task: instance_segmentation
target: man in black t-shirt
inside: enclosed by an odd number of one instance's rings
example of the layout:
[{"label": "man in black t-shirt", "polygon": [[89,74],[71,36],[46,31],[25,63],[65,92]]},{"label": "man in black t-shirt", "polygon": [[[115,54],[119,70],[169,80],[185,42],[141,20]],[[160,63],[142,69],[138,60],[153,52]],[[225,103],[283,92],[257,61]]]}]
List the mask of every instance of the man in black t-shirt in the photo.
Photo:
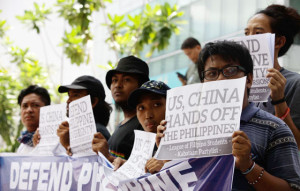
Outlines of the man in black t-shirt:
[{"label": "man in black t-shirt", "polygon": [[134,129],[143,130],[136,116],[136,112],[135,108],[131,108],[127,103],[129,96],[133,91],[141,86],[144,82],[149,81],[149,70],[148,66],[145,62],[138,58],[133,56],[129,56],[121,59],[120,60],[117,67],[107,72],[106,77],[106,85],[110,88],[112,96],[116,104],[117,108],[121,109],[124,115],[124,120],[117,126],[115,131],[107,143],[106,141],[100,133],[96,133],[93,140],[93,149],[96,153],[101,152],[108,160],[112,162],[115,157],[120,157],[124,159],[128,159],[131,153],[134,141]]}]

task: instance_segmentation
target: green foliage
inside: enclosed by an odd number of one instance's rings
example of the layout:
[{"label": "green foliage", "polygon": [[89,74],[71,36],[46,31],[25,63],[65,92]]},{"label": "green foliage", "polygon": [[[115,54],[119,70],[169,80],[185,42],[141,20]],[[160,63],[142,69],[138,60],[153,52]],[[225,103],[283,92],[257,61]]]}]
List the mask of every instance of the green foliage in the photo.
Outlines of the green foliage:
[{"label": "green foliage", "polygon": [[[56,7],[58,7],[58,12],[60,17],[67,21],[71,28],[69,31],[65,31],[65,35],[62,39],[61,46],[63,46],[64,52],[70,60],[72,64],[76,64],[79,65],[85,62],[88,63],[89,61],[89,56],[86,50],[86,43],[93,38],[90,31],[90,24],[92,21],[92,12],[97,11],[102,7],[104,7],[104,2],[111,2],[111,0],[57,0]],[[36,3],[34,3],[34,10],[25,10],[24,16],[16,16],[22,23],[27,24],[39,34],[42,26],[48,18],[49,14],[52,14],[51,8],[46,9],[44,3],[41,7]],[[1,30],[0,33],[1,36]]]},{"label": "green foliage", "polygon": [[[15,65],[5,68],[0,66],[0,128],[0,134],[8,147],[0,149],[0,151],[13,152],[18,148],[19,144],[17,140],[23,127],[20,121],[16,121],[20,113],[18,104],[17,103],[17,97],[21,90],[26,87],[32,84],[38,84],[43,86],[47,88],[46,83],[47,76],[37,60],[33,57],[29,55],[29,48],[22,49],[14,44],[5,34],[5,25],[0,26],[0,31],[4,31],[3,35],[1,36],[5,41],[0,41],[7,51],[6,53],[11,57],[11,63]],[[1,24],[4,21],[0,21]]]},{"label": "green foliage", "polygon": [[[5,36],[5,32],[9,29],[9,27],[6,23],[6,20],[1,20],[0,18],[0,38],[3,38]],[[0,9],[0,14],[2,12]]]},{"label": "green foliage", "polygon": [[[169,44],[169,40],[173,33],[178,34],[179,30],[178,25],[182,22],[178,19],[183,15],[183,12],[178,12],[178,8],[175,4],[172,8],[167,2],[163,5],[157,5],[152,8],[148,3],[142,12],[136,15],[113,15],[107,14],[110,23],[106,25],[110,32],[110,36],[106,41],[113,50],[120,54],[127,55],[131,54],[140,56],[145,46],[149,46],[149,51],[145,57],[150,57],[155,50],[160,51],[166,48]],[[90,24],[92,21],[92,16],[93,12],[105,7],[104,2],[113,2],[110,0],[57,0],[56,6],[58,9],[59,16],[66,20],[70,27],[66,30],[62,39],[61,45],[66,56],[70,59],[71,63],[79,65],[83,63],[89,64],[89,55],[86,49],[88,41],[93,39],[90,29]],[[22,23],[29,23],[31,27],[39,33],[40,33],[40,26],[44,23],[51,11],[51,9],[46,9],[44,3],[41,7],[36,3],[34,3],[35,10],[32,11],[26,10],[24,16],[16,16]]]},{"label": "green foliage", "polygon": [[84,62],[85,54],[84,46],[85,46],[84,40],[78,31],[81,31],[79,25],[76,29],[75,26],[70,33],[65,32],[65,37],[63,37],[63,42],[60,44],[64,46],[64,52],[71,61],[71,63],[75,63],[78,65],[79,65]]},{"label": "green foliage", "polygon": [[16,18],[20,20],[22,23],[27,24],[34,30],[39,34],[41,25],[43,25],[48,18],[47,17],[50,13],[51,15],[51,10],[50,8],[46,9],[44,4],[41,6],[40,6],[36,3],[34,3],[34,6],[35,10],[33,11],[25,10],[25,12],[23,16],[16,16]]},{"label": "green foliage", "polygon": [[[169,44],[172,34],[179,32],[178,24],[182,23],[179,19],[183,14],[183,12],[179,12],[176,6],[170,6],[167,2],[163,5],[157,5],[153,7],[147,4],[140,14],[132,15],[113,15],[108,14],[109,24],[105,24],[110,32],[110,36],[106,41],[117,54],[134,55],[140,55],[146,45],[149,50],[146,56],[151,56],[154,51],[159,51],[165,49]],[[0,99],[0,135],[8,146],[0,151],[15,151],[19,144],[16,139],[20,134],[20,132],[23,127],[20,121],[15,121],[19,114],[19,107],[17,104],[17,97],[21,89],[33,84],[41,85],[47,88],[46,83],[47,76],[43,68],[39,65],[39,61],[35,58],[31,56],[28,48],[23,49],[15,45],[5,34],[8,28],[6,21],[0,19],[0,41],[11,58],[11,65],[5,68],[0,66],[0,92],[1,90]],[[90,57],[86,50],[87,44],[93,37],[90,30],[90,25],[92,21],[92,15],[94,11],[98,11],[103,8],[105,2],[111,2],[111,0],[57,0],[56,6],[60,17],[67,21],[69,26],[65,31],[60,44],[63,48],[65,55],[70,59],[71,63],[79,65],[83,63],[88,63]],[[28,26],[39,34],[41,33],[41,28],[52,12],[52,8],[45,8],[44,4],[40,6],[34,2],[34,10],[26,10],[23,16],[16,16],[20,21]],[[114,63],[109,62],[108,67],[114,68]],[[106,69],[108,66],[99,66]]]},{"label": "green foliage", "polygon": [[0,20],[0,37],[1,39],[4,35],[6,30],[7,30],[6,25],[5,27],[6,21],[4,20]]},{"label": "green foliage", "polygon": [[157,5],[153,8],[148,4],[146,5],[144,10],[139,14],[133,16],[131,15],[127,15],[127,21],[124,15],[113,15],[108,14],[108,16],[110,23],[106,25],[108,26],[111,33],[111,35],[106,41],[110,46],[114,50],[122,54],[127,55],[131,54],[140,56],[140,54],[143,50],[146,45],[150,46],[150,50],[146,56],[150,57],[156,49],[158,51],[165,49],[169,44],[169,40],[173,33],[178,34],[179,32],[178,24],[181,22],[179,19],[183,14],[183,12],[178,12],[178,8],[175,4],[172,8],[167,2],[163,5]]},{"label": "green foliage", "polygon": [[[3,68],[0,68],[0,91],[3,92],[0,96],[0,134],[3,139],[8,147],[4,150],[14,152],[19,144],[16,140],[19,135],[23,127],[20,121],[16,124],[14,118],[18,117],[19,113],[19,107],[17,103],[17,97],[21,90],[26,87],[32,84],[38,84],[43,86],[47,88],[46,84],[45,86],[47,76],[39,64],[37,60],[28,55],[28,49],[24,50],[18,47],[13,46],[8,53],[12,58],[12,62],[18,65],[18,71],[14,70],[14,72],[7,70]],[[12,77],[11,73],[18,74],[13,76]]]},{"label": "green foliage", "polygon": [[0,130],[0,134],[5,142],[7,143],[5,144],[11,145],[12,143],[10,135],[10,129],[14,129],[14,122],[13,118],[16,104],[16,98],[10,95],[16,95],[16,90],[19,89],[19,85],[12,79],[11,75],[8,74],[8,71],[3,68],[0,68],[0,91],[6,93],[1,93],[0,96],[0,122],[1,126]]},{"label": "green foliage", "polygon": [[111,0],[103,0],[105,1],[97,0],[77,0],[79,1],[71,0],[58,0],[57,5],[59,8],[59,15],[67,21],[71,28],[71,32],[66,31],[61,44],[64,48],[64,52],[71,61],[71,63],[79,65],[83,63],[89,63],[89,56],[86,50],[86,45],[88,41],[92,39],[92,36],[90,30],[90,24],[92,21],[92,12],[97,11],[102,7],[104,7],[104,2],[111,2]]}]

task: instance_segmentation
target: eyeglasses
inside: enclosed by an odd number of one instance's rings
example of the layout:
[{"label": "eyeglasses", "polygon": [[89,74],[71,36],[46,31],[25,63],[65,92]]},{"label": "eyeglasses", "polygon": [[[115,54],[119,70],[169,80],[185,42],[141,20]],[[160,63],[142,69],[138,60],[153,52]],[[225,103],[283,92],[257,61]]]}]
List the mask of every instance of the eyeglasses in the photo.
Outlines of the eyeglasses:
[{"label": "eyeglasses", "polygon": [[221,71],[223,75],[223,76],[227,78],[234,76],[240,71],[246,72],[244,71],[246,71],[242,66],[236,65],[232,65],[234,66],[227,66],[221,69],[211,69],[204,71],[201,72],[202,77],[209,81],[216,80],[219,76]]}]

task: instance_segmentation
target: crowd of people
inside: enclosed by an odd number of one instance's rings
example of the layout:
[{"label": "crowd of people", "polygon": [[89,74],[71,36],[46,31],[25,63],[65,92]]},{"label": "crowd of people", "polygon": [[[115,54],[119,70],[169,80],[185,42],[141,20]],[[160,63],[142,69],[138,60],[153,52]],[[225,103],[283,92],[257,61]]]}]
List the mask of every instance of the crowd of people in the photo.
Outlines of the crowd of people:
[{"label": "crowd of people", "polygon": [[[235,131],[232,136],[232,153],[236,159],[232,190],[300,190],[300,161],[299,157],[300,139],[300,111],[298,107],[300,103],[300,74],[288,70],[280,66],[278,58],[286,53],[292,45],[295,37],[300,31],[300,16],[295,9],[281,5],[271,5],[251,16],[245,28],[245,35],[250,35],[266,33],[275,33],[275,42],[274,67],[268,70],[267,76],[270,80],[268,85],[271,91],[268,102],[255,104],[248,101],[249,90],[252,84],[253,76],[253,62],[248,49],[234,42],[228,41],[223,41],[208,43],[201,49],[200,43],[195,38],[189,38],[183,43],[181,48],[184,52],[194,63],[188,71],[185,78],[179,77],[183,85],[194,83],[240,78],[246,76],[245,90],[239,131]],[[117,168],[126,162],[130,156],[134,141],[134,130],[139,130],[156,133],[156,144],[153,154],[157,149],[166,129],[165,113],[166,107],[166,92],[170,89],[167,84],[149,79],[149,69],[147,63],[134,56],[128,56],[119,60],[116,68],[108,71],[106,75],[106,84],[110,91],[117,109],[123,113],[124,118],[117,126],[111,136],[106,128],[113,108],[105,101],[106,95],[102,83],[94,77],[85,75],[76,79],[69,85],[63,85],[58,88],[59,93],[68,93],[67,108],[72,101],[90,95],[97,131],[91,143],[94,152],[101,152]],[[21,144],[17,153],[29,153],[39,143],[40,137],[38,132],[39,120],[39,108],[50,104],[50,97],[47,89],[33,85],[21,91],[18,100],[21,110],[21,120],[26,129],[18,140]],[[59,125],[57,132],[61,143],[68,155],[72,155],[69,137],[69,123],[65,121]],[[151,157],[146,164],[144,172],[157,173],[166,162]]]}]

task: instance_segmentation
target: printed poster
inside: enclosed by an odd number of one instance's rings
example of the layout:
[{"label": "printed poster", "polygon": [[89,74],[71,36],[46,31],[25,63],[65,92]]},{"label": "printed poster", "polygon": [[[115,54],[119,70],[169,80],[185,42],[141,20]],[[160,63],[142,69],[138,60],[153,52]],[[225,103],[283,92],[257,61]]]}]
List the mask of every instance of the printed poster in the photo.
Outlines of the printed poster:
[{"label": "printed poster", "polygon": [[274,62],[274,52],[275,34],[265,33],[266,34],[251,35],[249,36],[237,37],[230,39],[248,48],[252,58],[254,67],[253,72],[253,81],[251,89],[250,88],[249,102],[267,102],[271,92],[270,88],[268,86],[269,80],[266,76],[268,72],[267,69],[273,68]]},{"label": "printed poster", "polygon": [[60,143],[59,142],[59,138],[57,135],[57,130],[59,126],[62,122],[66,120],[66,103],[62,103],[64,104],[60,104],[45,106],[40,108],[39,129],[39,133],[41,138],[39,143],[34,150],[33,153],[45,155],[52,155],[55,153],[55,149],[57,148]]},{"label": "printed poster", "polygon": [[131,178],[136,178],[144,174],[145,174],[145,165],[146,163],[152,156],[155,143],[155,138],[156,134],[154,133],[137,130],[134,130],[135,135],[135,139],[132,151],[130,156],[128,160],[116,171],[116,175],[120,178],[128,179]]},{"label": "printed poster", "polygon": [[207,82],[174,88],[167,91],[166,112],[166,119],[167,123],[163,138],[162,138],[157,152],[155,158],[162,160],[167,160],[191,158],[196,158],[212,156],[227,155],[232,153],[231,137],[234,131],[239,130],[246,80],[246,76],[241,78],[235,79]]},{"label": "printed poster", "polygon": [[70,140],[70,144],[71,150],[74,155],[79,154],[87,153],[91,154],[95,153],[92,150],[92,142],[94,135],[96,132],[96,126],[93,112],[91,102],[90,95],[84,97],[77,100],[73,101],[69,104],[69,126]]}]

